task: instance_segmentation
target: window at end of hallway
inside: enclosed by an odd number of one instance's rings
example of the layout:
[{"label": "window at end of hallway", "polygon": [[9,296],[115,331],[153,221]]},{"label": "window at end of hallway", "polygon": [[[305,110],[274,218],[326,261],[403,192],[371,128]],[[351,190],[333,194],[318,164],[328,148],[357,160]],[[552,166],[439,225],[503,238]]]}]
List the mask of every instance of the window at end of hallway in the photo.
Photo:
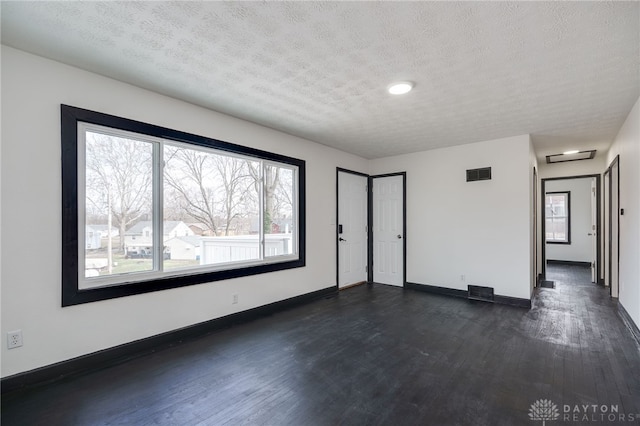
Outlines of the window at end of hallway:
[{"label": "window at end of hallway", "polygon": [[545,196],[545,230],[547,243],[570,244],[570,192],[548,192]]}]

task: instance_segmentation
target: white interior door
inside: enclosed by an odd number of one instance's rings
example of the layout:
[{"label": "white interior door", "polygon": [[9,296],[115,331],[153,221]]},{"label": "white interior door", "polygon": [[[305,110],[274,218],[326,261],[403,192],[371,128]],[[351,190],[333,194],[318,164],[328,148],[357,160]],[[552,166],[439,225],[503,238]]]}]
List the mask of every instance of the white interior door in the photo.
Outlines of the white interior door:
[{"label": "white interior door", "polygon": [[612,246],[611,253],[611,296],[617,298],[619,291],[619,281],[618,277],[619,269],[619,200],[618,196],[619,192],[619,165],[617,161],[611,168],[611,213],[612,228],[611,235]]},{"label": "white interior door", "polygon": [[597,283],[597,272],[596,268],[597,260],[597,216],[596,179],[592,177],[591,182],[591,228],[589,233],[591,244],[591,279],[593,283]]},{"label": "white interior door", "polygon": [[403,286],[404,280],[404,220],[403,215],[404,193],[404,180],[402,175],[374,178],[373,183],[373,277],[374,282],[384,284],[399,286]]},{"label": "white interior door", "polygon": [[338,286],[341,288],[363,282],[367,280],[367,195],[367,177],[346,172],[338,171]]}]

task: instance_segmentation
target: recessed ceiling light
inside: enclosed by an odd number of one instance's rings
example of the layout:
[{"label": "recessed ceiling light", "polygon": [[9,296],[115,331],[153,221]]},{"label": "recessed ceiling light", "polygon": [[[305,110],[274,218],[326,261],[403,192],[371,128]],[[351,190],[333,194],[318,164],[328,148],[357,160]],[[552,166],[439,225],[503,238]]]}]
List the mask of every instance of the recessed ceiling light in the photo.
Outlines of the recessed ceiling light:
[{"label": "recessed ceiling light", "polygon": [[406,81],[401,81],[403,82],[396,82],[392,84],[388,87],[388,92],[391,94],[398,95],[405,94],[412,90],[413,86],[414,88],[414,83]]},{"label": "recessed ceiling light", "polygon": [[561,163],[564,162],[583,160],[589,160],[594,158],[596,154],[596,150],[584,150],[580,151],[576,150],[572,150],[559,154],[547,155],[546,160],[547,164]]}]

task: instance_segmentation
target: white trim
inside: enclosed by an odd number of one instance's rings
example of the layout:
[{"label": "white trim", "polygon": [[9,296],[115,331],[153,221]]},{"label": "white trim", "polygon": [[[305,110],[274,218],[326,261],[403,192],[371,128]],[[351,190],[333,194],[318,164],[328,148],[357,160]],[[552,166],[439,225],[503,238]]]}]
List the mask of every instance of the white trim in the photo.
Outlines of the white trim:
[{"label": "white trim", "polygon": [[153,159],[152,182],[152,230],[153,264],[153,270],[162,273],[163,269],[164,243],[164,213],[163,215],[164,207],[163,201],[164,189],[164,171],[163,158],[164,146],[161,142],[153,145]]},{"label": "white trim", "polygon": [[[162,271],[164,272],[153,271],[149,272],[145,271],[116,274],[109,276],[92,277],[88,280],[85,279],[85,286],[80,288],[82,290],[94,288],[102,288],[106,287],[140,283],[157,279],[181,276],[195,275],[204,273],[238,269],[261,265],[281,263],[298,259],[299,255],[284,255],[270,257],[266,260],[244,261],[223,263],[215,265],[211,264],[172,269],[171,271]],[[139,279],[121,279],[124,277],[135,277]]]},{"label": "white trim", "polygon": [[[77,274],[78,276],[78,288],[83,288],[82,284],[86,281],[86,260],[85,256],[86,248],[85,237],[86,227],[86,150],[86,123],[78,123],[77,158],[77,193],[78,201],[77,205],[78,223],[78,254],[77,252],[78,266]],[[82,204],[79,200],[83,200]]]}]

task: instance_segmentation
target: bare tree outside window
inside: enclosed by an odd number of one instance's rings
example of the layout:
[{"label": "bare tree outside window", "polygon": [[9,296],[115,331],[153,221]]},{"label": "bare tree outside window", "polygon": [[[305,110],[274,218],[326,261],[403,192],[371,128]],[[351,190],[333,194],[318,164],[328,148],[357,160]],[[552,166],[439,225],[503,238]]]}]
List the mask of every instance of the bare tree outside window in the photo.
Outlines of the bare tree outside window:
[{"label": "bare tree outside window", "polygon": [[294,202],[293,195],[295,187],[294,186],[294,173],[292,169],[280,168],[279,181],[274,193],[274,199],[273,208],[274,214],[277,219],[293,219],[293,212]]},{"label": "bare tree outside window", "polygon": [[255,180],[247,170],[256,162],[225,156],[215,156],[213,160],[219,179],[219,191],[221,195],[221,199],[220,214],[224,220],[221,231],[225,236],[229,236],[232,229],[237,234],[243,234],[251,231],[246,226],[244,230],[242,225],[238,219],[245,218],[257,213],[258,207],[258,194],[252,190],[255,186]]},{"label": "bare tree outside window", "polygon": [[[182,210],[181,220],[202,224],[211,232],[196,241],[191,241],[194,258],[201,264],[213,264],[254,260],[260,259],[260,247],[259,230],[252,226],[254,220],[259,218],[259,195],[256,179],[249,169],[261,167],[259,162],[213,152],[187,148],[166,144],[164,153],[165,165],[164,169],[165,201],[178,202]],[[171,244],[180,245],[179,241]]]},{"label": "bare tree outside window", "polygon": [[295,217],[293,213],[294,205],[295,174],[292,169],[284,167],[272,166],[268,166],[272,177],[277,176],[277,181],[275,178],[267,183],[267,185],[271,184],[271,192],[266,196],[266,200],[271,200],[271,203],[265,203],[265,211],[264,216],[269,218],[269,228],[265,228],[265,257],[291,254],[295,251],[293,237],[296,228]]},{"label": "bare tree outside window", "polygon": [[[151,215],[152,144],[128,139],[91,132],[86,132],[86,182],[87,206],[91,206],[102,214],[106,214],[107,193],[111,194],[111,210],[116,225],[119,229],[120,235],[124,235],[128,227],[142,218]],[[120,250],[124,250],[124,244],[121,240]]]},{"label": "bare tree outside window", "polygon": [[[89,131],[85,135],[85,161],[86,165],[85,196],[85,223],[89,226],[93,224],[106,225],[107,252],[99,243],[100,250],[96,250],[91,256],[87,255],[86,268],[89,277],[97,270],[103,270],[100,274],[121,272],[121,270],[113,270],[114,259],[111,244],[114,239],[111,224],[118,229],[118,253],[124,255],[126,249],[124,236],[130,227],[142,219],[150,218],[152,211],[152,189],[153,147],[151,143]],[[151,261],[143,264],[131,265],[127,272],[152,269]]]},{"label": "bare tree outside window", "polygon": [[257,213],[258,198],[257,193],[252,193],[255,184],[253,176],[247,170],[253,162],[242,159],[173,146],[166,146],[164,177],[166,185],[165,199],[178,202],[184,214],[182,219],[189,219],[206,225],[214,236],[227,236],[249,231],[243,229],[240,219],[248,216],[253,212]]},{"label": "bare tree outside window", "polygon": [[260,170],[260,163],[256,164],[249,164],[249,171],[254,180],[256,189],[259,193],[259,185],[263,182],[264,198],[264,204],[263,227],[266,233],[270,233],[272,226],[272,222],[274,215],[274,200],[276,190],[279,184],[280,168],[272,165],[266,164],[263,171]]}]

